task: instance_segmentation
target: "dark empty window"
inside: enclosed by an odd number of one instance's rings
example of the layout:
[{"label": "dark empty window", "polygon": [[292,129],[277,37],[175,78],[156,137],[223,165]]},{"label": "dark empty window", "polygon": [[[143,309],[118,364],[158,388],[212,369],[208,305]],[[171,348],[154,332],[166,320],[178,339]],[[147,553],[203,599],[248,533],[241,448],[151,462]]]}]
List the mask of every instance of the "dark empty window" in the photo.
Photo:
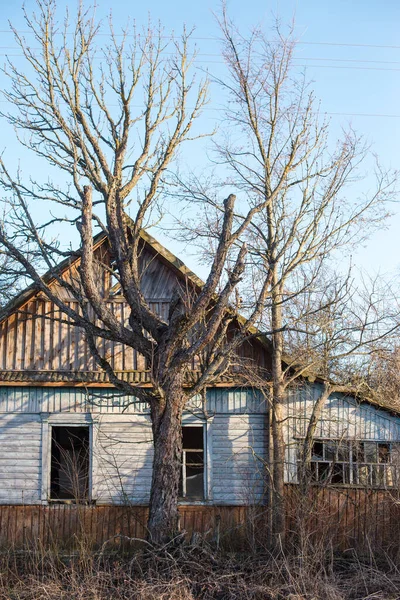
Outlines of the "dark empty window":
[{"label": "dark empty window", "polygon": [[317,482],[323,482],[335,484],[346,484],[350,483],[349,445],[347,441],[327,440],[313,440],[311,463],[309,467],[310,471],[311,480]]},{"label": "dark empty window", "polygon": [[50,499],[55,500],[71,500],[77,502],[88,500],[89,496],[89,426],[52,426],[51,455],[51,466]]},{"label": "dark empty window", "polygon": [[203,426],[184,426],[182,429],[183,450],[182,455],[182,467],[180,485],[180,497],[189,500],[204,500],[204,431]]},{"label": "dark empty window", "polygon": [[[393,442],[383,442],[348,440],[313,440],[311,462],[309,466],[309,473],[311,481],[323,483],[360,485],[370,487],[384,488],[397,486],[400,482],[400,444]],[[301,457],[302,442],[300,442],[298,457],[300,463]]]}]

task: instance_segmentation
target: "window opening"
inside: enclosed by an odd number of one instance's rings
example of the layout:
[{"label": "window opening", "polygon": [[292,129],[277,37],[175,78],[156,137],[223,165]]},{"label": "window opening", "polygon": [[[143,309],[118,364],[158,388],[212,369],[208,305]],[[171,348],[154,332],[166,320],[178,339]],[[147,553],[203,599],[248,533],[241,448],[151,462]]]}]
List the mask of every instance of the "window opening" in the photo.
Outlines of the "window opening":
[{"label": "window opening", "polygon": [[51,454],[50,493],[50,500],[70,500],[76,502],[81,502],[89,499],[89,426],[52,426]]},{"label": "window opening", "polygon": [[182,455],[182,462],[179,494],[181,498],[188,500],[204,500],[204,430],[203,426],[184,426],[182,429],[182,444],[183,448]]},{"label": "window opening", "polygon": [[[312,481],[320,483],[347,484],[382,488],[393,487],[399,483],[400,477],[400,444],[392,442],[381,442],[346,440],[313,440],[312,454],[310,466],[310,477]],[[299,462],[301,459],[301,441],[299,447]]]}]

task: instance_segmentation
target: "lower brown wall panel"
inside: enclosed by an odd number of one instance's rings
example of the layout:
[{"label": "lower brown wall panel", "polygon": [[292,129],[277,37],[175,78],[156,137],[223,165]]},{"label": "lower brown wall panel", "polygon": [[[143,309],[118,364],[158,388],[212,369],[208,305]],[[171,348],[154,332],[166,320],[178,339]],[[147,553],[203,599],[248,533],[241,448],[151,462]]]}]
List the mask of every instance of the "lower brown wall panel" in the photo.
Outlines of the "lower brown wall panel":
[{"label": "lower brown wall panel", "polygon": [[[331,544],[334,549],[341,550],[356,548],[367,551],[371,548],[385,550],[398,550],[400,543],[400,505],[399,494],[378,490],[317,488],[310,488],[307,498],[299,498],[298,486],[286,486],[287,538],[294,541],[303,533],[310,539],[326,545]],[[53,545],[68,547],[74,546],[83,540],[91,546],[96,547],[126,543],[128,538],[143,539],[146,535],[147,508],[143,506],[92,506],[61,504],[48,506],[0,505],[0,545],[21,547],[40,542],[45,546]],[[264,506],[216,506],[192,505],[180,507],[180,527],[187,532],[188,538],[196,532],[205,535],[206,539],[225,545],[260,545],[266,540],[266,510]]]}]

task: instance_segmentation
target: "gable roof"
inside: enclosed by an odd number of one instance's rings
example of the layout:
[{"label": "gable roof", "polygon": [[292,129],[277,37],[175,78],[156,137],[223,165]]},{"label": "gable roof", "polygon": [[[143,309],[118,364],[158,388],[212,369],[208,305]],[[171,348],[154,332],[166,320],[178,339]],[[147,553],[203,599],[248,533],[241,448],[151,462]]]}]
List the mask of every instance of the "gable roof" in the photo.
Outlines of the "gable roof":
[{"label": "gable roof", "polygon": [[[145,230],[141,230],[140,236],[144,243],[166,264],[177,274],[189,280],[195,287],[200,288],[204,286],[204,282],[192,271],[176,256],[161,244]],[[33,297],[39,291],[36,283],[33,283],[18,294],[0,310],[0,323]],[[53,274],[54,270],[60,275],[77,263],[80,259],[80,250],[76,250],[76,258],[69,257],[65,259],[56,266],[55,269],[47,272],[41,277],[47,285],[56,280]],[[93,237],[94,249],[97,249],[107,239],[107,235],[103,231]]]},{"label": "gable roof", "polygon": [[[187,267],[185,263],[159,242],[145,230],[141,230],[140,237],[148,248],[163,262],[179,276],[190,281],[195,288],[201,289],[205,284],[194,272]],[[0,323],[6,319],[37,294],[39,290],[37,284],[33,283],[14,298],[0,311]],[[400,410],[381,401],[369,392],[361,392],[357,389],[349,390],[349,394],[362,402],[366,402],[378,408],[386,410],[394,414],[400,414]],[[54,268],[60,276],[80,260],[80,250],[77,250],[75,258],[67,257]],[[271,350],[271,340],[254,326],[249,330],[267,350]],[[324,383],[324,379],[310,369],[305,369],[301,377],[312,382]],[[107,238],[107,233],[101,232],[93,237],[94,249],[99,248]],[[48,284],[55,280],[53,271],[49,271],[42,276],[43,281]],[[246,323],[246,318],[241,315],[237,316],[239,323]],[[284,357],[285,366],[290,366],[290,357]],[[13,382],[13,373],[9,372],[10,377],[4,378]],[[2,372],[3,379],[6,372]],[[71,381],[70,376],[65,379]]]}]

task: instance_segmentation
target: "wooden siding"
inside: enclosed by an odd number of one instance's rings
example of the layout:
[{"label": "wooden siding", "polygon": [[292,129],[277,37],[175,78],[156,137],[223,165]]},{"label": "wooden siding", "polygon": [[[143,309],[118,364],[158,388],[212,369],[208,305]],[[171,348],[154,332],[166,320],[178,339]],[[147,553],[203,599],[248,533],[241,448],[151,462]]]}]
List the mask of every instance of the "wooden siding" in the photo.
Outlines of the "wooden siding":
[{"label": "wooden siding", "polygon": [[106,415],[96,422],[96,444],[94,448],[96,471],[93,475],[93,498],[99,503],[107,503],[124,504],[128,503],[143,504],[149,501],[152,473],[152,467],[153,453],[151,425],[149,417],[144,415],[137,415],[129,417]]},{"label": "wooden siding", "polygon": [[[121,395],[112,389],[91,391],[80,388],[24,387],[5,387],[0,389],[0,439],[4,439],[3,452],[0,456],[0,468],[6,469],[7,461],[2,456],[13,452],[12,470],[2,475],[6,485],[0,495],[0,503],[33,504],[47,500],[50,425],[87,424],[93,427],[92,496],[99,503],[146,503],[150,493],[153,454],[151,426],[147,406],[143,403],[127,404],[133,399]],[[263,490],[262,461],[264,454],[264,425],[266,404],[262,396],[249,389],[218,389],[210,390],[205,413],[199,398],[194,398],[184,416],[184,422],[189,424],[193,422],[207,424],[208,470],[207,475],[209,498],[221,504],[244,504],[261,500]]]},{"label": "wooden siding", "polygon": [[[105,551],[113,549],[118,544],[126,545],[126,540],[114,536],[126,536],[134,538],[146,538],[147,508],[142,506],[103,506],[55,505],[51,506],[0,506],[0,544],[3,548],[9,546],[20,547],[39,543],[41,548],[58,546],[78,549],[83,539],[85,546],[102,547]],[[369,554],[370,550],[390,552],[394,557],[400,550],[400,499],[387,492],[374,490],[343,490],[312,488],[305,502],[309,508],[307,515],[301,524],[303,533],[320,544],[326,540],[326,545],[336,550],[348,551],[353,548]],[[254,550],[254,543],[264,545],[266,537],[266,515],[263,506],[192,506],[179,507],[181,529],[187,532],[188,538],[194,532],[202,532],[209,541],[219,538],[221,546],[229,548],[248,548],[249,542]],[[299,499],[296,486],[286,486],[287,512],[286,524],[288,536],[295,535],[298,529]]]},{"label": "wooden siding", "polygon": [[[114,388],[51,387],[53,386],[43,387],[7,386],[0,388],[0,413],[56,413],[60,412],[83,413],[83,412],[116,414],[121,413],[138,413],[149,412],[146,403],[138,401],[133,397],[118,393]],[[212,416],[217,413],[236,414],[258,414],[267,412],[267,404],[265,398],[255,390],[248,388],[221,388],[207,389],[207,413]],[[202,413],[202,406],[199,398],[194,398],[190,403],[190,409],[198,413]]]},{"label": "wooden siding", "polygon": [[[4,464],[2,476],[6,484],[0,494],[0,502],[35,503],[41,483],[40,466],[41,422],[50,422],[58,416],[66,423],[78,418],[93,424],[97,432],[93,438],[97,440],[94,451],[93,495],[100,502],[122,502],[124,498],[135,503],[147,501],[150,491],[152,454],[150,425],[147,406],[141,402],[132,402],[132,398],[121,395],[111,388],[93,390],[81,388],[39,387],[16,387],[0,387],[0,430],[3,452],[0,456],[0,469]],[[187,416],[208,425],[208,439],[211,451],[210,470],[210,500],[220,504],[238,504],[254,503],[262,498],[264,486],[264,468],[267,429],[266,422],[266,402],[262,395],[251,389],[215,388],[208,390],[205,413],[199,398],[192,399]],[[400,442],[400,418],[385,411],[340,395],[334,395],[327,403],[322,419],[317,428],[316,437],[389,441]],[[286,435],[286,482],[296,482],[298,440],[304,437],[307,421],[320,390],[317,385],[296,388],[289,397],[287,408]],[[12,464],[17,466],[15,481],[7,483],[8,455],[16,450]],[[25,473],[29,477],[25,486]],[[24,443],[25,435],[28,445]]]},{"label": "wooden siding", "polygon": [[[60,311],[50,302],[40,299],[35,299],[28,302],[23,309],[12,315],[0,324],[0,371],[98,371],[99,369],[91,355],[85,338],[80,328],[73,326],[65,316],[60,315]],[[101,356],[109,360],[115,371],[145,371],[144,358],[134,349],[112,341],[98,340],[98,347]],[[120,298],[105,303],[120,321],[127,324],[129,316],[128,305]],[[168,312],[168,302],[152,300],[149,304],[153,311],[163,315]],[[79,313],[79,304],[75,301],[67,299],[66,304]],[[99,323],[92,314],[93,322]]]},{"label": "wooden siding", "polygon": [[[333,394],[326,403],[321,418],[316,426],[315,438],[330,439],[400,442],[400,416],[393,414],[388,411],[367,403],[360,403],[352,397],[341,394]],[[287,418],[285,431],[286,453],[286,481],[289,483],[297,481],[297,451],[298,441],[304,438],[314,404],[322,391],[322,386],[318,384],[305,384],[295,388],[289,393],[286,405],[286,414]]]},{"label": "wooden siding", "polygon": [[37,504],[40,500],[41,460],[41,421],[39,415],[13,414],[1,415],[0,436],[0,504],[10,503],[21,504]]},{"label": "wooden siding", "polygon": [[[94,497],[98,503],[129,503],[138,504],[148,502],[150,494],[153,455],[151,425],[148,417],[140,415],[128,417],[122,416],[104,415],[96,423],[97,430],[95,451],[96,457],[96,472],[94,476]],[[209,500],[219,504],[243,505],[261,502],[264,488],[263,461],[265,454],[264,415],[215,415],[207,429],[207,443],[211,448],[209,469],[211,486]],[[207,424],[205,418],[201,421],[192,414],[188,414],[184,416],[184,424],[196,422]]]},{"label": "wooden siding", "polygon": [[[0,371],[98,371],[99,369],[90,354],[87,343],[81,329],[72,325],[69,318],[62,314],[58,308],[41,294],[36,294],[0,324]],[[177,287],[184,284],[175,271],[156,255],[151,249],[145,248],[141,254],[142,274],[142,290],[149,303],[150,308],[166,320],[168,316],[169,303]],[[144,358],[135,350],[120,344],[98,339],[99,354],[110,361],[114,371],[145,371]],[[109,272],[100,268],[97,279],[100,291],[110,311],[114,313],[117,319],[127,325],[130,313],[128,305],[118,293],[118,289],[112,289]],[[79,304],[73,296],[56,282],[51,285],[53,291],[72,309],[79,313]],[[62,274],[61,278],[76,286],[79,278],[74,264]],[[111,263],[107,248],[104,244],[96,249],[96,257],[107,266]],[[101,325],[94,313],[89,314],[94,323]]]},{"label": "wooden siding", "polygon": [[219,414],[214,417],[212,425],[212,471],[213,501],[218,504],[225,504],[252,505],[262,500],[265,482],[264,471],[265,447],[265,415],[227,415]]},{"label": "wooden siding", "polygon": [[[64,381],[64,374],[69,375],[71,381],[91,383],[90,373],[103,373],[91,355],[82,329],[73,325],[72,321],[41,293],[22,294],[23,299],[14,311],[0,323],[0,378],[7,381],[46,381],[46,373],[50,382]],[[190,293],[202,283],[179,260],[153,241],[144,244],[140,258],[141,288],[151,310],[167,321],[171,299],[176,293],[178,288],[182,288],[184,294]],[[95,255],[99,263],[97,277],[98,287],[107,307],[119,321],[129,328],[130,309],[120,292],[118,285],[113,283],[109,269],[111,262],[106,240],[95,249]],[[131,380],[127,374],[146,372],[146,365],[143,356],[131,347],[97,338],[97,346],[100,356],[108,360],[114,370],[123,378]],[[257,341],[243,343],[238,352],[243,361],[265,368],[268,360],[264,347]],[[57,282],[53,281],[50,286],[54,294],[59,296],[68,307],[79,314],[80,308],[77,299]],[[66,266],[60,277],[81,292],[76,263]],[[98,326],[103,326],[92,309],[88,307],[89,318]],[[142,383],[148,379],[135,377],[132,381]],[[191,367],[196,370],[196,360]],[[231,324],[232,333],[236,326]]]}]

